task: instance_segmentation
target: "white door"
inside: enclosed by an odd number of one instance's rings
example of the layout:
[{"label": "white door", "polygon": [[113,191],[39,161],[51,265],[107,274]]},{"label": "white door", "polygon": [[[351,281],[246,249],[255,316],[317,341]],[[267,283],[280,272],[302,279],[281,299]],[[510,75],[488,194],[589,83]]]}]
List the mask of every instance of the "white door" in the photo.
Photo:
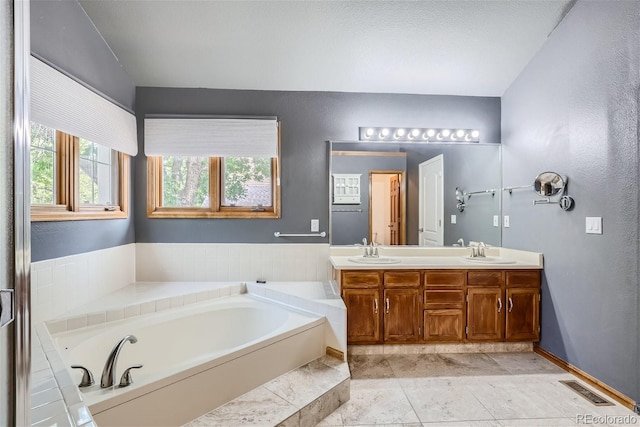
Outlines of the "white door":
[{"label": "white door", "polygon": [[443,190],[443,156],[442,154],[419,164],[419,227],[418,240],[420,246],[442,246],[444,243],[444,234],[443,221],[444,213]]}]

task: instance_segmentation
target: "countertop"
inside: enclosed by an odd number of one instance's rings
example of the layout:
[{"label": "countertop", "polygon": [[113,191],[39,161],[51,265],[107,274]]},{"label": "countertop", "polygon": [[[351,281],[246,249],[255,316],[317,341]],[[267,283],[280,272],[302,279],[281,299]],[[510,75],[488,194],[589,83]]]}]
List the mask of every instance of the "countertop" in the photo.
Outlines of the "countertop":
[{"label": "countertop", "polygon": [[[432,269],[543,269],[543,257],[541,253],[516,250],[512,249],[491,247],[486,249],[486,258],[469,259],[471,248],[435,248],[413,247],[378,247],[380,258],[367,260],[362,257],[363,249],[356,247],[332,247],[330,261],[333,267],[338,270],[357,270]],[[391,263],[379,262],[391,259],[396,262]],[[372,263],[365,263],[361,261],[369,261]],[[353,262],[357,260],[362,262]]]}]

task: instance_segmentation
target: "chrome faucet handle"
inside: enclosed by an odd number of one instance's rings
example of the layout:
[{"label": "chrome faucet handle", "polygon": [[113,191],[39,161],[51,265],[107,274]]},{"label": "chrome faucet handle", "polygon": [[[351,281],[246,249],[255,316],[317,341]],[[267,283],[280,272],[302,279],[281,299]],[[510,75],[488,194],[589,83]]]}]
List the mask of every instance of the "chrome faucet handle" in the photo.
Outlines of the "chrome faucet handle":
[{"label": "chrome faucet handle", "polygon": [[122,375],[121,378],[119,385],[120,388],[126,387],[132,384],[133,383],[133,379],[130,371],[133,369],[139,369],[143,367],[142,363],[137,365],[134,365],[126,369]]},{"label": "chrome faucet handle", "polygon": [[470,257],[474,258],[478,256],[477,252],[475,247],[470,247],[471,251],[471,253]]},{"label": "chrome faucet handle", "polygon": [[83,371],[83,375],[80,384],[77,386],[81,388],[88,387],[94,384],[94,379],[92,374],[91,371],[83,366],[77,365],[72,365],[71,368],[76,369],[80,369]]},{"label": "chrome faucet handle", "polygon": [[485,257],[485,250],[486,246],[484,242],[480,242],[478,245],[478,257]]}]

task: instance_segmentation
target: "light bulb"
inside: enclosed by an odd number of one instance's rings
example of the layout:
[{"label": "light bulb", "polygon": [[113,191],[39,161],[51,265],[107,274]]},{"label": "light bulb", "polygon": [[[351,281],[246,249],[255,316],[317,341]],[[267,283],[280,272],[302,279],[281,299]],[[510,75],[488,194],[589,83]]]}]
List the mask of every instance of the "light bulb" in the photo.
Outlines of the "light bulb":
[{"label": "light bulb", "polygon": [[456,133],[454,133],[450,135],[450,138],[452,141],[456,141],[458,139]]},{"label": "light bulb", "polygon": [[427,136],[430,137],[431,137],[435,136],[436,132],[434,129],[429,129],[427,132]]},{"label": "light bulb", "polygon": [[365,132],[365,136],[366,138],[370,138],[374,133],[374,129],[372,128],[367,128]]},{"label": "light bulb", "polygon": [[480,133],[478,130],[473,130],[471,133],[472,138],[477,139],[479,137]]},{"label": "light bulb", "polygon": [[405,129],[400,128],[395,131],[394,136],[395,139],[399,139],[403,137],[406,134]]},{"label": "light bulb", "polygon": [[411,136],[415,137],[414,138],[418,136],[420,132],[418,129],[413,129],[411,132]]},{"label": "light bulb", "polygon": [[465,134],[464,130],[458,130],[456,131],[456,135],[458,138],[462,138]]},{"label": "light bulb", "polygon": [[422,135],[422,139],[425,140],[427,140],[429,137],[427,132],[424,132]]},{"label": "light bulb", "polygon": [[441,131],[442,136],[446,138],[449,137],[451,133],[450,130],[446,129],[445,129]]},{"label": "light bulb", "polygon": [[438,140],[442,140],[443,138],[443,137],[442,133],[438,133],[436,137]]},{"label": "light bulb", "polygon": [[464,138],[466,142],[467,141],[471,141],[472,139],[470,134],[466,134]]},{"label": "light bulb", "polygon": [[380,132],[380,137],[385,138],[389,135],[389,129],[385,128],[383,128]]}]

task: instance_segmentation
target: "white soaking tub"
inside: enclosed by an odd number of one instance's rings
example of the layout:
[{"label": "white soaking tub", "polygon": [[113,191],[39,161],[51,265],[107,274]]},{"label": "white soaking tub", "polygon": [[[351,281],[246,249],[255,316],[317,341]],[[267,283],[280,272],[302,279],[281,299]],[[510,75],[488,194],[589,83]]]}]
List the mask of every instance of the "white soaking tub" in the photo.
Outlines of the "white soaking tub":
[{"label": "white soaking tub", "polygon": [[[93,372],[97,384],[81,389],[84,400],[89,407],[97,424],[107,426],[181,425],[278,376],[324,355],[325,317],[290,310],[277,304],[261,301],[245,294],[218,299],[170,310],[56,334],[52,337],[68,369],[74,364],[85,366]],[[112,348],[126,335],[136,335],[137,343],[125,343],[118,357],[114,388],[100,389],[100,377],[106,360]],[[133,384],[124,388],[117,387],[124,369],[142,363],[144,368],[132,370]],[[73,375],[79,384],[81,373],[74,370]]]}]

